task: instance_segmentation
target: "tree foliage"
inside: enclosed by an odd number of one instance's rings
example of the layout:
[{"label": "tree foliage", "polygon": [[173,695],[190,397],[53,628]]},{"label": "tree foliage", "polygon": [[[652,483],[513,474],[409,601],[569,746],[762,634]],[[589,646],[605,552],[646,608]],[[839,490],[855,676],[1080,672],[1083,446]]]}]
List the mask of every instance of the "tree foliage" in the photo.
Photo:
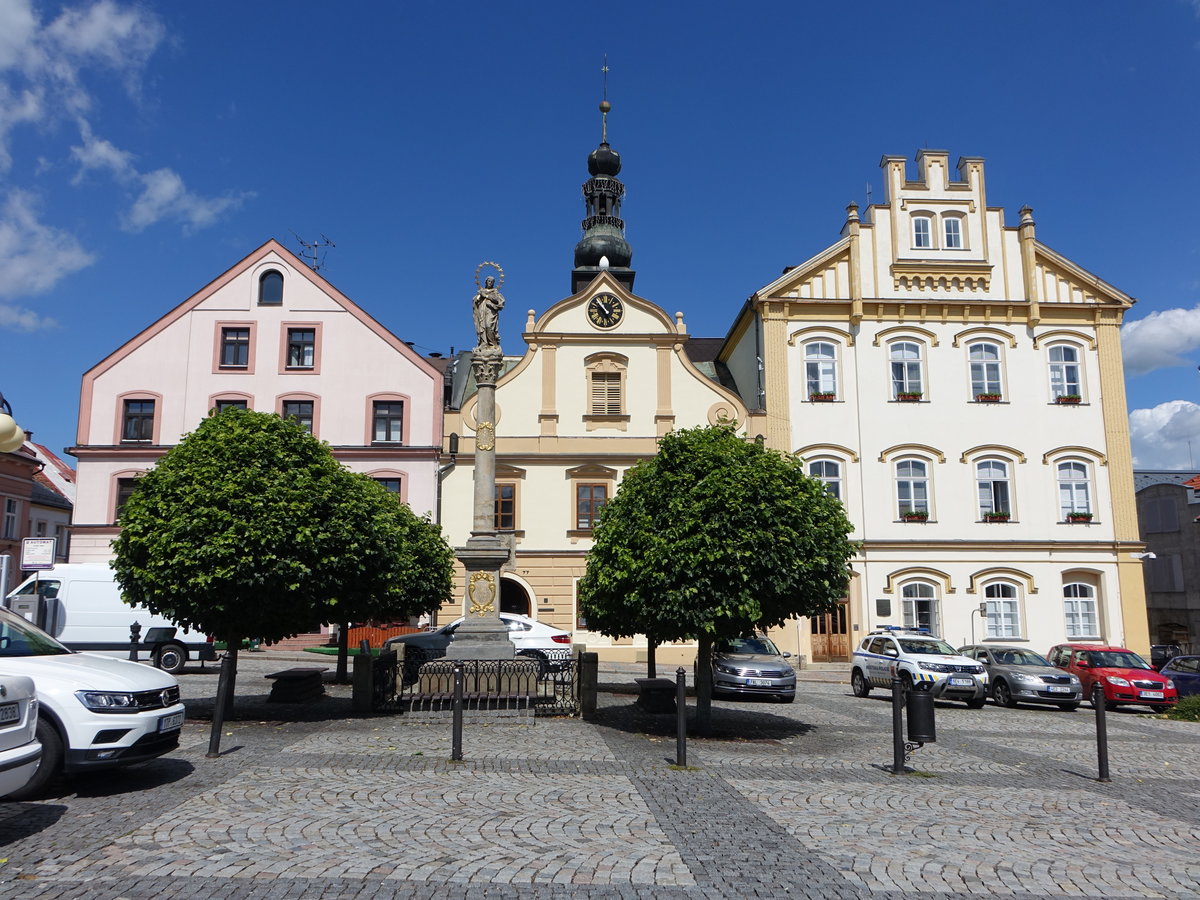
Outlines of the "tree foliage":
[{"label": "tree foliage", "polygon": [[852,529],[841,503],[819,481],[804,474],[801,460],[741,439],[729,425],[676,431],[661,438],[657,455],[634,466],[625,474],[618,492],[602,512],[579,591],[579,606],[591,629],[617,638],[643,633],[652,641],[698,640],[702,651],[697,674],[706,683],[708,651],[714,641],[776,626],[790,618],[827,613],[845,596],[850,577],[849,560],[857,550],[848,536]]},{"label": "tree foliage", "polygon": [[126,599],[182,624],[233,642],[249,636],[272,642],[343,618],[400,617],[431,610],[451,591],[451,552],[435,526],[418,518],[371,479],[343,469],[326,446],[292,422],[270,414],[231,409],[207,418],[145,474],[122,510],[113,566]]}]

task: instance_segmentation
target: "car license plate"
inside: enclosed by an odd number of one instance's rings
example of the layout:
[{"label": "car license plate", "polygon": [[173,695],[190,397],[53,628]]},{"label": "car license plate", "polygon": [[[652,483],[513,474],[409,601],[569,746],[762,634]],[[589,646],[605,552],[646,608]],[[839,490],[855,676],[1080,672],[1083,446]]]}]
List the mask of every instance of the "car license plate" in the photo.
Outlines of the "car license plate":
[{"label": "car license plate", "polygon": [[185,717],[185,712],[181,712],[160,718],[158,727],[158,731],[161,733],[179,729],[183,724]]},{"label": "car license plate", "polygon": [[1048,691],[1052,693],[1073,693],[1072,687],[1066,686],[1059,686],[1053,685],[1048,687]]},{"label": "car license plate", "polygon": [[772,686],[772,682],[768,679],[760,678],[748,678],[746,683],[750,686],[767,687]]},{"label": "car license plate", "polygon": [[974,680],[966,678],[950,678],[950,686],[960,686],[969,687],[974,686]]},{"label": "car license plate", "polygon": [[20,717],[19,707],[17,703],[0,704],[0,723],[7,723],[19,721]]},{"label": "car license plate", "polygon": [[1140,698],[1147,699],[1164,699],[1164,692],[1160,691],[1140,691],[1139,694]]}]

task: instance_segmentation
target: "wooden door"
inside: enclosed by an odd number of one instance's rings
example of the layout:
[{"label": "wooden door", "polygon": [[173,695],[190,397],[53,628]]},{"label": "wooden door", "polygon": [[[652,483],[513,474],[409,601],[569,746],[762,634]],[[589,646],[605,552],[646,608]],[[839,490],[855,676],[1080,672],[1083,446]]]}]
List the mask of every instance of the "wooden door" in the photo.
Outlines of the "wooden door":
[{"label": "wooden door", "polygon": [[818,616],[810,617],[813,662],[849,662],[850,647],[846,601],[842,601],[834,612]]}]

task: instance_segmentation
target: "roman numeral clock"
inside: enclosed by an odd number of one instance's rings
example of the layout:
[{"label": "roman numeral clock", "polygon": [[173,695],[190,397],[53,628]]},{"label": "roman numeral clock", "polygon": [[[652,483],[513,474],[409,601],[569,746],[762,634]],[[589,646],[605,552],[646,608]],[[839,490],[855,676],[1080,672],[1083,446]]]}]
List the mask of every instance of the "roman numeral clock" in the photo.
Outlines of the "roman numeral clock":
[{"label": "roman numeral clock", "polygon": [[615,328],[622,321],[624,313],[624,305],[618,297],[610,293],[604,292],[596,295],[588,302],[587,315],[591,323],[598,328],[607,329]]}]

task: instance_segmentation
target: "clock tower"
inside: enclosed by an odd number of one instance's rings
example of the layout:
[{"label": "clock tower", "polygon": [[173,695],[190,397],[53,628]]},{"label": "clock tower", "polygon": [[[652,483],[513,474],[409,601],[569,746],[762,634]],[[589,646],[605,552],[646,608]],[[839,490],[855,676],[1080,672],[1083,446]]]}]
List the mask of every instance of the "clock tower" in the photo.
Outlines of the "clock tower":
[{"label": "clock tower", "polygon": [[589,178],[582,186],[586,215],[582,222],[583,236],[576,246],[571,281],[571,293],[583,290],[602,271],[607,270],[627,289],[632,290],[635,272],[630,268],[632,249],[624,237],[624,223],[620,216],[620,206],[625,191],[623,183],[617,178],[621,168],[620,155],[607,143],[607,115],[612,106],[606,99],[599,106],[602,116],[602,139],[600,145],[588,157]]}]

